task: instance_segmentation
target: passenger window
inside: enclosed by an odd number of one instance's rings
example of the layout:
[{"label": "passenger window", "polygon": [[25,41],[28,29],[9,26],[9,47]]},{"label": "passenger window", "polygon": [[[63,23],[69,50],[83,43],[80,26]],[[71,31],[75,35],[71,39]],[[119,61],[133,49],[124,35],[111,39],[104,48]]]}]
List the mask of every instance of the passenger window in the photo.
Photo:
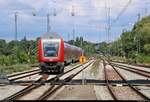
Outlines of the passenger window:
[{"label": "passenger window", "polygon": [[44,55],[44,57],[57,57],[58,55],[59,43],[55,43],[45,42],[44,44],[43,42]]}]

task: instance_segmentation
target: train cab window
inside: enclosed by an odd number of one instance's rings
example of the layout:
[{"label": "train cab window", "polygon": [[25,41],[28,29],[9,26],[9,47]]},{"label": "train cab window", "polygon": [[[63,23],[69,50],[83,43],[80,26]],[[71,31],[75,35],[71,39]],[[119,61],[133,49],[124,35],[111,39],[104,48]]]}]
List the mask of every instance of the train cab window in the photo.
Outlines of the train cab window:
[{"label": "train cab window", "polygon": [[43,43],[44,55],[44,57],[57,57],[58,55],[59,43]]}]

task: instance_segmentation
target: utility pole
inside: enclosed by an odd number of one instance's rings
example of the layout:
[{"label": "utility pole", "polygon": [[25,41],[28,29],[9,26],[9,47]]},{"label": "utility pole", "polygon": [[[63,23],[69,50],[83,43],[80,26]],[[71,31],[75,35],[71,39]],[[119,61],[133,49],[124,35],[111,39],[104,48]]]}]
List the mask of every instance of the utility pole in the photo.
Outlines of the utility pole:
[{"label": "utility pole", "polygon": [[145,16],[147,16],[147,9],[145,5]]},{"label": "utility pole", "polygon": [[73,39],[75,42],[75,29],[73,27]]},{"label": "utility pole", "polygon": [[74,4],[73,6],[72,4],[72,10],[71,15],[74,16],[75,16]]},{"label": "utility pole", "polygon": [[81,43],[81,48],[83,48],[83,36],[80,37]]},{"label": "utility pole", "polygon": [[47,32],[50,32],[51,27],[50,26],[50,14],[48,12],[47,17]]},{"label": "utility pole", "polygon": [[[81,48],[84,49],[84,39],[82,35],[81,40]],[[82,51],[82,55],[84,55],[84,51]],[[89,49],[88,50],[89,52]]]},{"label": "utility pole", "polygon": [[108,8],[108,42],[109,44],[110,36],[111,25],[110,22],[110,8]]},{"label": "utility pole", "polygon": [[[14,17],[15,15],[15,41],[18,41],[17,40],[17,33],[18,35],[17,26],[17,20],[18,12],[15,12]],[[17,42],[16,42],[15,47],[16,45],[16,52],[15,50],[16,60],[17,61],[16,64],[18,61],[18,46]]]},{"label": "utility pole", "polygon": [[[108,8],[108,30],[107,28],[108,32],[107,30],[108,34],[108,45],[110,42],[110,34],[111,26],[110,22],[111,24],[110,19],[110,8]],[[108,53],[108,54],[112,54],[110,52],[110,47]]]},{"label": "utility pole", "polygon": [[[137,37],[137,54],[141,53],[140,52],[140,34],[138,34]],[[138,21],[140,21],[140,13],[138,13]]]},{"label": "utility pole", "polygon": [[15,16],[14,14],[15,18],[15,39],[17,42],[17,32],[18,34],[17,29],[17,20],[18,12],[15,12]]},{"label": "utility pole", "polygon": [[68,42],[70,39],[70,34],[68,32]]},{"label": "utility pole", "polygon": [[138,13],[138,22],[140,19],[140,13]]},{"label": "utility pole", "polygon": [[149,2],[145,2],[145,16],[147,16],[147,3]]},{"label": "utility pole", "polygon": [[[50,23],[50,14],[48,12],[47,17],[47,32],[50,32],[51,28]],[[56,16],[56,9],[54,9],[53,16]]]},{"label": "utility pole", "polygon": [[[75,41],[75,25],[73,21],[73,42],[74,40],[73,45]],[[75,16],[74,5],[72,5],[72,7],[71,16],[74,17]]]},{"label": "utility pole", "polygon": [[[105,16],[106,20],[107,21],[108,16],[107,11],[107,0],[105,0],[105,14],[106,18]],[[106,21],[105,27],[106,33],[106,41],[107,43],[107,39],[108,29],[107,31],[108,27],[108,23]],[[105,50],[104,54],[107,54],[108,52],[109,51]]]}]

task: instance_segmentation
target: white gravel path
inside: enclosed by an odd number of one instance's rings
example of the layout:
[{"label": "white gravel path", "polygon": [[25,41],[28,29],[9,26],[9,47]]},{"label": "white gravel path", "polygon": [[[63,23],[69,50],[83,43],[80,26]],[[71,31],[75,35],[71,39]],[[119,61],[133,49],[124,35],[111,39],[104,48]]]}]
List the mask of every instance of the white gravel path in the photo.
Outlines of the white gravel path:
[{"label": "white gravel path", "polygon": [[12,85],[9,85],[5,86],[1,86],[0,89],[0,100],[2,100],[7,97],[12,95],[13,94],[21,90],[27,86],[24,86]]}]

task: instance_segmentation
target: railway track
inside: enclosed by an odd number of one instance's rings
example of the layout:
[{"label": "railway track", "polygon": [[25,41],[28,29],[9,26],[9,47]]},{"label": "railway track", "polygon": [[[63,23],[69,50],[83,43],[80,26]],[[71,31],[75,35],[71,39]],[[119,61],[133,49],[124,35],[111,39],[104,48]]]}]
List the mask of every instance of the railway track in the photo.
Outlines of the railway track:
[{"label": "railway track", "polygon": [[34,70],[26,71],[17,73],[15,74],[7,75],[7,76],[9,80],[9,81],[13,81],[27,77],[35,75],[40,73],[42,71],[40,69],[36,69]]},{"label": "railway track", "polygon": [[40,69],[33,69],[35,70],[26,71],[14,74],[8,75],[7,76],[9,80],[9,81],[13,81],[27,77],[35,75],[40,73]]},{"label": "railway track", "polygon": [[[143,67],[150,68],[150,66],[146,65],[136,64],[131,64],[132,66]],[[130,64],[126,62],[113,61],[111,61],[111,62],[123,64]]]},{"label": "railway track", "polygon": [[37,71],[41,70],[39,69],[34,69],[36,70],[27,71],[14,74],[8,75],[7,76],[8,78],[15,77],[19,75],[25,74]]},{"label": "railway track", "polygon": [[104,74],[106,82],[106,85],[110,93],[110,94],[114,100],[117,100],[117,97],[116,97],[114,92],[113,91],[111,87],[111,84],[109,82],[106,69],[106,64],[103,60],[104,70]]},{"label": "railway track", "polygon": [[39,69],[34,69],[36,70],[27,71],[14,74],[8,75],[7,76],[9,80],[9,81],[13,81],[27,77],[35,75],[40,73],[42,71]]},{"label": "railway track", "polygon": [[[135,92],[135,94],[142,98],[144,100],[150,100],[150,98],[145,95],[139,91],[137,89],[127,82],[127,81],[115,67],[111,64],[110,64],[115,72],[117,73],[124,82],[126,82],[130,89]],[[114,90],[112,86],[111,87],[111,83],[109,83],[108,74],[107,73],[106,64],[104,60],[103,59],[104,67],[105,78],[107,86],[107,87],[111,95],[114,100],[119,100],[117,96],[114,92]],[[123,96],[124,94],[124,92],[122,91],[120,92],[123,92]]]},{"label": "railway track", "polygon": [[130,72],[132,72],[145,77],[150,78],[150,72],[143,70],[131,67],[122,65],[115,64],[113,63],[108,63],[110,64],[117,67],[118,68],[126,70]]},{"label": "railway track", "polygon": [[[22,90],[4,99],[5,100],[16,100],[26,95],[27,94],[28,94],[33,90],[38,88],[43,85],[44,82],[41,82],[41,78],[39,79],[38,80],[34,82],[30,85]],[[60,74],[46,81],[46,82],[50,82],[48,83],[58,81],[59,78],[72,71],[75,69],[79,68],[79,67],[83,65],[80,65],[82,64],[78,65],[69,70],[62,74]],[[89,65],[85,67],[87,67],[93,62],[87,62],[88,64]],[[64,81],[70,80],[69,76],[68,79],[67,77]],[[34,84],[38,82],[39,82],[39,84]],[[38,99],[42,99],[44,98],[40,98]],[[43,97],[42,95],[41,97]]]},{"label": "railway track", "polygon": [[[62,84],[55,87],[55,85],[53,85],[40,96],[37,100],[45,100],[52,95],[58,90],[62,87],[64,86],[63,82]],[[69,82],[70,81],[81,72],[87,68],[87,67],[93,63],[94,62],[90,62],[90,63],[76,73],[75,74],[71,74],[71,75],[64,79],[64,82]]]}]

